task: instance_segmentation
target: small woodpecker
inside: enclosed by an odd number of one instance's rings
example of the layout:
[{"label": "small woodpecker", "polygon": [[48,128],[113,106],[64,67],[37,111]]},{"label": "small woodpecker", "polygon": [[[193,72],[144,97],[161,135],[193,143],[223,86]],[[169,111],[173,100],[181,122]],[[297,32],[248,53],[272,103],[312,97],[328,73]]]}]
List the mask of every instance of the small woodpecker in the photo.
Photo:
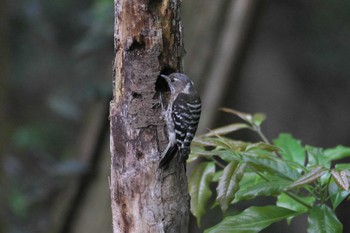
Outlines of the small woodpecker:
[{"label": "small woodpecker", "polygon": [[170,97],[166,108],[163,107],[163,116],[167,125],[168,137],[169,142],[165,150],[162,154],[159,166],[161,168],[167,168],[169,164],[178,151],[184,165],[190,153],[190,144],[193,139],[198,126],[201,112],[201,100],[199,95],[195,89],[193,83],[186,75],[179,73],[173,73],[168,76],[166,75],[160,75],[167,81],[170,91]]}]

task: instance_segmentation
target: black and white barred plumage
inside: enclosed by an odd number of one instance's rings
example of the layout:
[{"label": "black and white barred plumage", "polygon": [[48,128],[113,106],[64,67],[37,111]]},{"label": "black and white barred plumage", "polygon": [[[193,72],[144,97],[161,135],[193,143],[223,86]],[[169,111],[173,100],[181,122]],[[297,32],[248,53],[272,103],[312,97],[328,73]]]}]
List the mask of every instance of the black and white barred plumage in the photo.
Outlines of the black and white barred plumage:
[{"label": "black and white barred plumage", "polygon": [[167,167],[178,151],[184,163],[186,161],[190,152],[190,144],[193,139],[198,126],[201,112],[201,102],[200,97],[194,87],[193,83],[186,75],[179,73],[173,73],[168,76],[162,74],[162,76],[168,83],[170,91],[170,98],[166,109],[164,109],[163,115],[166,122],[169,138],[169,143],[162,155],[159,167]]}]

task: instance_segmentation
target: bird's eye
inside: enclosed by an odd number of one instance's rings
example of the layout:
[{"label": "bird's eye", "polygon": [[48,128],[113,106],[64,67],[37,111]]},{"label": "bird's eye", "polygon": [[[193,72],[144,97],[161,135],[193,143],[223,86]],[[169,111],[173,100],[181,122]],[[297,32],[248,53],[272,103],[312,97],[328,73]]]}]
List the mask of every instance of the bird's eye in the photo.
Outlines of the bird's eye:
[{"label": "bird's eye", "polygon": [[170,82],[175,82],[175,79],[173,78],[169,79],[172,81]]}]

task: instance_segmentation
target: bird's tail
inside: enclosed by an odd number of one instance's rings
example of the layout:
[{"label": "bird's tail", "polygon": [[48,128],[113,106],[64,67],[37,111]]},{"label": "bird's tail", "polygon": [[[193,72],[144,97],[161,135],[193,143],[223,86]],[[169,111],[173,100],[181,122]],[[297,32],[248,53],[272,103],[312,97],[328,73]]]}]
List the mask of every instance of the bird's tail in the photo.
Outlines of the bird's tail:
[{"label": "bird's tail", "polygon": [[169,148],[165,155],[162,157],[159,163],[159,168],[162,168],[167,169],[171,161],[174,157],[178,150],[178,146],[176,145],[174,146]]}]

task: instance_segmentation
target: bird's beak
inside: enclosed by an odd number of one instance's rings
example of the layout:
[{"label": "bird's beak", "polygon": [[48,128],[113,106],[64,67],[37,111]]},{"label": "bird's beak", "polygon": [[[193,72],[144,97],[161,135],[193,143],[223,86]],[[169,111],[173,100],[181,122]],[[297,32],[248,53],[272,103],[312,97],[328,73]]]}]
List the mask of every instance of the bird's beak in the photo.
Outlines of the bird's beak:
[{"label": "bird's beak", "polygon": [[160,76],[165,80],[168,86],[170,91],[173,91],[173,87],[171,83],[170,77],[167,75],[161,74]]},{"label": "bird's beak", "polygon": [[166,75],[162,74],[160,76],[167,80],[170,78]]},{"label": "bird's beak", "polygon": [[170,83],[170,79],[168,75],[161,74],[160,76],[163,78],[164,78],[165,81],[169,84]]}]

